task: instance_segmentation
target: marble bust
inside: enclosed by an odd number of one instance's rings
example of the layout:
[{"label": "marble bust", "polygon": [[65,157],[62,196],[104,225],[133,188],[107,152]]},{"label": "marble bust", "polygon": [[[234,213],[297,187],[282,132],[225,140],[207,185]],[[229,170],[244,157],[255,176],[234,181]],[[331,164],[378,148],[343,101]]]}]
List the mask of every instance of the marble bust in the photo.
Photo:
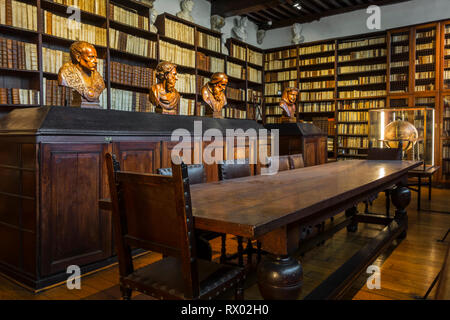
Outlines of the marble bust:
[{"label": "marble bust", "polygon": [[[210,81],[202,87],[201,92],[202,97],[205,103],[211,108],[214,118],[222,118],[222,109],[227,103],[227,99],[225,94],[225,90],[228,83],[228,76],[224,73],[219,72],[213,74]],[[211,114],[208,111],[207,114]]]},{"label": "marble bust", "polygon": [[192,0],[181,0],[180,4],[181,10],[181,11],[176,14],[176,16],[185,20],[192,22],[194,22],[194,20],[191,14],[192,11],[194,6],[194,1]]},{"label": "marble bust", "polygon": [[76,106],[86,108],[101,108],[99,104],[99,97],[105,88],[105,84],[103,78],[97,70],[97,53],[95,47],[89,43],[81,41],[71,44],[70,50],[71,62],[65,63],[60,69],[58,75],[58,82],[60,86],[71,87],[74,91],[72,106]]},{"label": "marble bust", "polygon": [[175,89],[175,85],[177,80],[177,74],[176,65],[172,64],[173,63],[162,61],[164,62],[159,63],[156,69],[156,76],[158,83],[152,86],[150,92],[150,100],[152,104],[156,106],[156,112],[167,114],[178,114],[178,109],[180,100],[180,96],[179,92]]},{"label": "marble bust", "polygon": [[243,17],[240,19],[236,19],[236,25],[232,30],[235,36],[240,40],[245,42],[247,39],[247,29],[248,19],[247,17]]},{"label": "marble bust", "polygon": [[292,43],[295,44],[299,44],[304,42],[304,36],[301,35],[303,27],[302,26],[302,25],[298,23],[294,23],[292,26],[292,32],[293,36]]},{"label": "marble bust", "polygon": [[221,30],[225,25],[225,18],[219,15],[212,15],[210,19],[211,27],[212,30],[216,31],[221,32]]},{"label": "marble bust", "polygon": [[281,100],[279,105],[283,110],[283,115],[284,117],[288,117],[290,122],[295,122],[295,119],[296,103],[299,90],[296,88],[289,87],[291,88],[285,88],[283,92]]},{"label": "marble bust", "polygon": [[151,32],[157,33],[158,31],[155,25],[153,24],[157,21],[156,20],[158,14],[156,10],[157,9],[152,8],[150,9],[149,10],[150,29],[150,33]]},{"label": "marble bust", "polygon": [[266,30],[262,29],[258,29],[260,30],[257,30],[257,42],[258,44],[262,44],[266,34]]}]

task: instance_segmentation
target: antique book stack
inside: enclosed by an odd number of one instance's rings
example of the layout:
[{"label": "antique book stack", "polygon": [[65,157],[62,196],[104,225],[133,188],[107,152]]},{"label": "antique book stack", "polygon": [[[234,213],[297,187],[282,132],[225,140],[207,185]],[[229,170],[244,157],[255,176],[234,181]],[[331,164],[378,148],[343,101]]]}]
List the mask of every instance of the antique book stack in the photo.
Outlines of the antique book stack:
[{"label": "antique book stack", "polygon": [[0,0],[0,24],[8,25],[13,27],[30,30],[37,31],[37,6],[18,1],[12,0]]},{"label": "antique book stack", "polygon": [[0,38],[0,67],[7,69],[34,70],[38,70],[38,66],[37,47],[35,44],[4,38]]},{"label": "antique book stack", "polygon": [[135,36],[117,30],[110,28],[110,48],[114,49],[132,54],[156,59],[157,43],[153,41]]},{"label": "antique book stack", "polygon": [[156,81],[155,71],[151,68],[142,67],[138,66],[133,66],[119,62],[111,61],[111,82],[113,82],[136,87],[146,88],[150,88]]},{"label": "antique book stack", "polygon": [[39,105],[39,91],[27,89],[11,88],[0,88],[0,105],[12,105],[10,104],[19,105]]},{"label": "antique book stack", "polygon": [[131,9],[126,9],[110,3],[109,8],[110,6],[109,15],[109,19],[118,22],[131,26],[135,28],[142,29],[148,31],[149,29],[149,21],[148,17],[142,16],[136,12],[129,10]]}]

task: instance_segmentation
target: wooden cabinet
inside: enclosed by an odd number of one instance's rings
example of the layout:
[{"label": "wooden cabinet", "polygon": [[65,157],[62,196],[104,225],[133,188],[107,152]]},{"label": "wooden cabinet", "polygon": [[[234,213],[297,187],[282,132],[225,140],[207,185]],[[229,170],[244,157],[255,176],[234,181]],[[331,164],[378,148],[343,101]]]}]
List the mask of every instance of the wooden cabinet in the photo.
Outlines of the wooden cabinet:
[{"label": "wooden cabinet", "polygon": [[[218,129],[225,136],[226,129],[264,129],[261,125],[249,120],[227,120],[122,112],[73,108],[44,107],[29,109],[15,110],[0,120],[0,272],[29,287],[36,290],[67,279],[66,268],[70,265],[79,265],[84,273],[115,262],[111,215],[99,209],[98,200],[109,197],[104,158],[109,151],[115,154],[123,170],[156,174],[158,168],[170,166],[171,153],[177,142],[171,142],[171,132],[180,128],[192,132],[194,119],[202,122],[203,132],[212,128]],[[208,181],[217,181],[217,164],[207,166]],[[206,147],[211,142],[195,142]],[[249,155],[248,144],[242,154]],[[193,148],[197,152],[202,152],[203,148]],[[267,141],[261,141],[260,145],[267,145]]]}]

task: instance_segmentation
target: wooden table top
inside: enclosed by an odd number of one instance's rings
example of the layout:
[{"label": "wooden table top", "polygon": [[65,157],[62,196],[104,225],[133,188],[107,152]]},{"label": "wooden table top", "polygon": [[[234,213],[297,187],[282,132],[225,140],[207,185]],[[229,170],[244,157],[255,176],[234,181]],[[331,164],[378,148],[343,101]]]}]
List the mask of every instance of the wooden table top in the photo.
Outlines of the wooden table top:
[{"label": "wooden table top", "polygon": [[420,165],[422,162],[408,161],[387,161],[349,160],[293,170],[284,171],[272,176],[254,176],[212,183],[192,185],[191,192],[193,212],[196,228],[254,238],[312,214],[346,200],[358,193],[370,190],[404,175],[410,170]]}]

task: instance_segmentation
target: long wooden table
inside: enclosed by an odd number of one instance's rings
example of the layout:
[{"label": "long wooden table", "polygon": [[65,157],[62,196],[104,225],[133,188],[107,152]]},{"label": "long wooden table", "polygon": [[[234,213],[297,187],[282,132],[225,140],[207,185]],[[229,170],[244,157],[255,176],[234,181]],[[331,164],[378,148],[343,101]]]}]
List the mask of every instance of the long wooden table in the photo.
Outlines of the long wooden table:
[{"label": "long wooden table", "polygon": [[[316,289],[307,298],[311,299],[336,298],[361,271],[368,266],[391,241],[397,238],[406,236],[407,222],[406,208],[411,199],[411,193],[404,185],[409,170],[419,166],[422,162],[402,161],[384,161],[350,160],[294,170],[285,171],[271,176],[255,176],[225,181],[191,186],[192,205],[196,228],[206,230],[231,234],[262,241],[262,249],[270,253],[258,266],[257,275],[259,288],[264,299],[296,299],[300,295],[302,284],[302,265],[291,256],[297,252],[301,243],[301,231],[303,226],[314,225],[345,210],[348,221],[345,225],[348,231],[356,231],[358,222],[376,223],[386,225],[382,232]],[[392,201],[397,209],[394,218],[357,214],[356,205],[374,194],[382,191],[395,184],[397,187],[392,194]]]}]

